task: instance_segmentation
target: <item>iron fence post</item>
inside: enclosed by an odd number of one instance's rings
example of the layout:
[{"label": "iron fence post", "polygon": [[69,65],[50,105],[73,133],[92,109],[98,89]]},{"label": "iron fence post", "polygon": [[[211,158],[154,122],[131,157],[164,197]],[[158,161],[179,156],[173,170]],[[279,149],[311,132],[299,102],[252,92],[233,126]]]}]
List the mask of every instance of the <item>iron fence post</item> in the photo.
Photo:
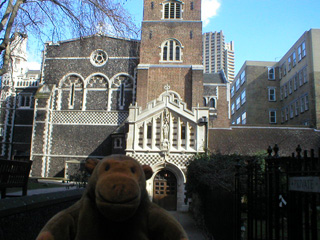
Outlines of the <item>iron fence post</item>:
[{"label": "iron fence post", "polygon": [[236,232],[234,238],[236,240],[241,240],[241,215],[242,211],[241,206],[241,195],[240,172],[240,167],[241,167],[239,158],[238,160],[237,158],[237,162],[235,166],[236,173],[235,174],[235,221],[235,226]]},{"label": "iron fence post", "polygon": [[247,177],[248,175],[247,184],[248,191],[247,198],[247,220],[247,226],[248,240],[253,240],[253,196],[252,177],[252,163],[253,162],[249,161],[247,167]]}]

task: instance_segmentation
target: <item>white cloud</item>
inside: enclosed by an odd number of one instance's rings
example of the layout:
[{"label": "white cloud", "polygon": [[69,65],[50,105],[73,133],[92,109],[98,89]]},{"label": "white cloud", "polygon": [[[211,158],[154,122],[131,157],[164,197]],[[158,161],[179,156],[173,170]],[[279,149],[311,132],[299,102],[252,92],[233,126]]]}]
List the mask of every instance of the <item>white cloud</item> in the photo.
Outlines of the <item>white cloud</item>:
[{"label": "white cloud", "polygon": [[209,24],[211,18],[217,15],[217,12],[221,5],[220,1],[218,0],[202,0],[202,17],[203,25],[205,26]]}]

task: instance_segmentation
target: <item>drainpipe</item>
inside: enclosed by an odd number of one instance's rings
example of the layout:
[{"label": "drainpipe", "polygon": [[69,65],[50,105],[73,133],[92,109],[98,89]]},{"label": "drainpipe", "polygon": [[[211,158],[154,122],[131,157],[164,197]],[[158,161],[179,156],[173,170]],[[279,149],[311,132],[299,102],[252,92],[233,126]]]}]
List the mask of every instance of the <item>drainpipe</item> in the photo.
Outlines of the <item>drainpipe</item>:
[{"label": "drainpipe", "polygon": [[205,136],[206,134],[205,139],[205,153],[207,157],[208,153],[208,120],[206,116],[205,119],[205,132],[206,132]]},{"label": "drainpipe", "polygon": [[11,134],[9,142],[10,146],[9,152],[8,156],[9,154],[9,160],[14,160],[12,159],[13,155],[12,153],[13,149],[13,144],[14,132],[15,118],[16,114],[17,100],[18,96],[17,95],[17,90],[15,96],[15,97],[13,101],[14,108],[13,109],[11,124]]}]

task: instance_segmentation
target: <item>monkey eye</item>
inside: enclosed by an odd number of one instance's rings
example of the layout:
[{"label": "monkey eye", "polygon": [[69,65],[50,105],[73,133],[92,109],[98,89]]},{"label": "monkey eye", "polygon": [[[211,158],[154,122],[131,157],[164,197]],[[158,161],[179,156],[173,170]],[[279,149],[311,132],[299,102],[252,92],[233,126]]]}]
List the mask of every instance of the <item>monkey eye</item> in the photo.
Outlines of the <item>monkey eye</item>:
[{"label": "monkey eye", "polygon": [[135,167],[131,167],[131,172],[133,173],[137,172],[136,171]]},{"label": "monkey eye", "polygon": [[110,165],[108,163],[105,168],[105,171],[108,171],[110,169]]}]

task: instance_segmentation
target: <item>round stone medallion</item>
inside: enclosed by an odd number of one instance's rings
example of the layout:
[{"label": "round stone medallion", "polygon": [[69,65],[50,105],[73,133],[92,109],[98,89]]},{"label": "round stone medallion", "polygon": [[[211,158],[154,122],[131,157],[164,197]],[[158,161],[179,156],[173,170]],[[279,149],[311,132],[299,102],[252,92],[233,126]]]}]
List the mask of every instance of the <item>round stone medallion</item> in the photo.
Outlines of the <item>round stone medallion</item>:
[{"label": "round stone medallion", "polygon": [[105,65],[108,60],[108,56],[106,52],[100,49],[98,49],[93,52],[92,53],[90,59],[91,63],[95,66],[97,67],[101,67],[101,66]]}]

